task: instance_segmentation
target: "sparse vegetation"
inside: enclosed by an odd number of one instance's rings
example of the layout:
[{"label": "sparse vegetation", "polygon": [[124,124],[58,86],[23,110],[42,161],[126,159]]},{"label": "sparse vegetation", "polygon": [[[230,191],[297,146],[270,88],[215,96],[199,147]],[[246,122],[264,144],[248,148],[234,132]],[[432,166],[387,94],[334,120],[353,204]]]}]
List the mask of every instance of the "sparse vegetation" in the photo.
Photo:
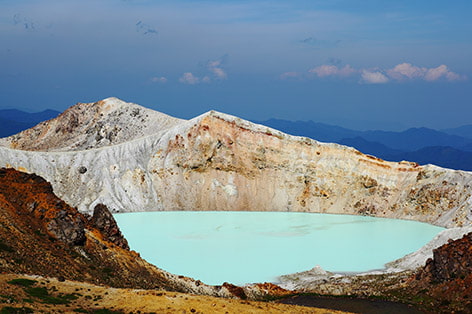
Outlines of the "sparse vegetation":
[{"label": "sparse vegetation", "polygon": [[32,287],[30,288],[26,288],[24,289],[26,293],[32,297],[33,297],[37,298],[41,300],[41,302],[49,304],[69,304],[70,300],[74,300],[77,299],[77,296],[69,294],[65,295],[61,295],[56,297],[55,296],[51,296],[46,288],[42,287]]},{"label": "sparse vegetation", "polygon": [[[9,284],[21,286],[27,295],[31,297],[23,300],[25,302],[34,303],[34,298],[39,299],[42,303],[53,304],[68,304],[72,300],[78,299],[78,296],[71,294],[66,294],[57,296],[51,296],[47,288],[43,287],[33,287],[38,281],[22,278],[18,278],[8,281]],[[53,286],[53,290],[55,290]]]},{"label": "sparse vegetation", "polygon": [[0,310],[0,314],[25,314],[34,313],[33,309],[25,307],[18,308],[7,306],[8,307],[4,307]]},{"label": "sparse vegetation", "polygon": [[16,285],[24,287],[30,287],[34,285],[38,281],[22,278],[17,278],[19,279],[14,279],[7,282],[10,284]]},{"label": "sparse vegetation", "polygon": [[0,294],[0,302],[13,303],[17,302],[16,301],[16,299],[12,296],[8,295],[4,295]]}]

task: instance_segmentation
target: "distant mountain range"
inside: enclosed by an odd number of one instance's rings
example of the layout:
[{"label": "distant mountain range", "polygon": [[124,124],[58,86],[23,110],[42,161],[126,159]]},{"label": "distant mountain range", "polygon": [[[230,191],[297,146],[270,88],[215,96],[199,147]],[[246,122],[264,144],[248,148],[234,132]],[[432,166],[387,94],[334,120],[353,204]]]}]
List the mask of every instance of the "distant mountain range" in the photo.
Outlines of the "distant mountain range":
[{"label": "distant mountain range", "polygon": [[303,136],[326,142],[332,142],[353,147],[364,153],[376,156],[389,161],[399,161],[403,160],[414,161],[420,164],[433,164],[444,167],[454,169],[472,171],[472,125],[467,125],[456,128],[437,130],[426,128],[413,128],[400,132],[374,130],[370,131],[359,131],[311,121],[291,121],[276,119],[272,119],[264,121],[253,121],[271,127],[292,135]]},{"label": "distant mountain range", "polygon": [[52,110],[46,110],[39,112],[34,113],[30,113],[15,109],[6,109],[4,110],[0,110],[0,137],[4,137],[12,135],[29,128],[43,121],[48,120],[54,118],[60,114],[60,112]]},{"label": "distant mountain range", "polygon": [[[376,156],[389,161],[399,161],[403,160],[414,161],[420,164],[433,164],[444,167],[454,169],[472,171],[472,125],[467,125],[456,128],[437,130],[426,128],[411,128],[401,132],[383,131],[379,130],[363,131],[354,130],[332,125],[310,121],[292,121],[277,119],[272,119],[264,121],[253,121],[279,130],[292,135],[303,136],[325,142],[332,142],[353,147],[364,153]],[[14,109],[0,110],[0,137],[7,137],[29,128],[43,121],[51,119],[59,115],[58,111],[50,110],[34,113],[29,113]]]}]

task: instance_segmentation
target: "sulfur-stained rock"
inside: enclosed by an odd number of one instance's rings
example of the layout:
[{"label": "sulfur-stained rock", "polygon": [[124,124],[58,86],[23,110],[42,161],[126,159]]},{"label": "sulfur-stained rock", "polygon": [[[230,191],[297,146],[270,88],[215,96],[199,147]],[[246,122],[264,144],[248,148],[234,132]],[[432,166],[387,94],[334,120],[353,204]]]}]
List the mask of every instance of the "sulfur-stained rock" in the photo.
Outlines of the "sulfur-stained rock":
[{"label": "sulfur-stained rock", "polygon": [[83,216],[78,213],[64,202],[56,198],[52,193],[52,189],[49,183],[42,178],[34,174],[28,174],[19,172],[12,169],[6,169],[2,168],[0,171],[0,193],[14,207],[16,212],[21,215],[27,215],[39,218],[37,227],[54,238],[65,243],[72,245],[83,245],[86,239],[85,234],[85,222]]}]

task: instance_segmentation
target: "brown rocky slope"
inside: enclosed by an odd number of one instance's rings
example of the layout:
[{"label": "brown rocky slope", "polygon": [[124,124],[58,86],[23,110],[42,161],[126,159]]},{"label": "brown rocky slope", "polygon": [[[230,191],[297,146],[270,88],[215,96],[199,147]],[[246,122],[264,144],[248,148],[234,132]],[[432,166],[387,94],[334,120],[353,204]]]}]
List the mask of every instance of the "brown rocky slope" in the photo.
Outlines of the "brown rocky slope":
[{"label": "brown rocky slope", "polygon": [[227,296],[234,295],[224,287],[210,287],[188,278],[175,276],[159,269],[140,258],[138,253],[129,250],[126,241],[121,235],[113,219],[104,206],[97,206],[93,216],[88,218],[53,195],[51,185],[39,176],[2,168],[0,172],[0,273],[20,273],[62,278],[118,287],[153,288],[184,292],[198,292],[204,294]]}]

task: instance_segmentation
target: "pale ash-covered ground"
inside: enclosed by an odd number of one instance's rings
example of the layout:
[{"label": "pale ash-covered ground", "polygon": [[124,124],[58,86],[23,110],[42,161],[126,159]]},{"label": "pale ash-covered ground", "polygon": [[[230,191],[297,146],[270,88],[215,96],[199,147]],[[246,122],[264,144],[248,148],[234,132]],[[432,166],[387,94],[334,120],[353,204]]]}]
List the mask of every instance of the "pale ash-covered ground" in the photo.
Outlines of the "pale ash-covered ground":
[{"label": "pale ash-covered ground", "polygon": [[98,203],[102,203],[115,212],[167,210],[224,210],[295,211],[351,214],[417,220],[450,228],[471,226],[472,217],[472,173],[441,168],[431,165],[421,166],[411,162],[388,162],[363,154],[352,148],[290,135],[228,115],[212,111],[190,120],[180,120],[112,97],[95,103],[75,105],[58,117],[19,134],[0,140],[0,166],[36,173],[50,181],[56,194],[83,212],[89,212]]}]

